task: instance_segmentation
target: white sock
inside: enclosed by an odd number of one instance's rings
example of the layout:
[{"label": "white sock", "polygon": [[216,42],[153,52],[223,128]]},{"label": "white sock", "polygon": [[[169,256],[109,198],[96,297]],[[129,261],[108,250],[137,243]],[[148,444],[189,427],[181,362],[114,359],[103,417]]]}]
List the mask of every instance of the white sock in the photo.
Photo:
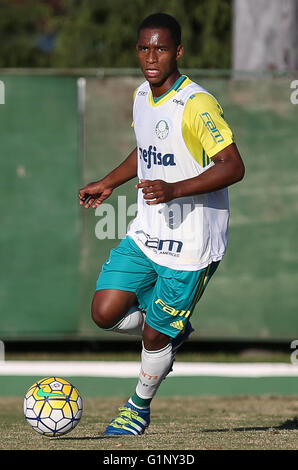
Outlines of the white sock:
[{"label": "white sock", "polygon": [[126,314],[118,324],[111,328],[109,330],[114,332],[138,336],[142,336],[143,329],[144,327],[146,314],[144,312],[137,309],[136,304],[130,308]]},{"label": "white sock", "polygon": [[154,351],[148,351],[143,347],[142,353],[141,368],[139,379],[136,389],[136,393],[140,398],[145,399],[153,398],[158,389],[160,384],[168,371],[172,361],[172,345],[170,341],[168,345],[160,350]]}]

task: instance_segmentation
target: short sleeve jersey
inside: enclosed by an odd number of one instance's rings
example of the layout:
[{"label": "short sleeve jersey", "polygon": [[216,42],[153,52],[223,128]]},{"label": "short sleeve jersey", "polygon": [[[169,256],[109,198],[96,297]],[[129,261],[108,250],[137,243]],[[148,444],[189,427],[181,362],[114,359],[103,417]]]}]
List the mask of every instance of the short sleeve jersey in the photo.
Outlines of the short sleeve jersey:
[{"label": "short sleeve jersey", "polygon": [[[233,134],[223,115],[223,111],[216,98],[199,85],[182,75],[168,92],[157,99],[153,98],[148,82],[144,82],[135,92],[133,125],[137,141],[138,161],[138,179],[161,179],[168,182],[175,182],[198,176],[213,165],[212,158],[219,152],[234,142]],[[144,200],[142,190],[138,194],[138,214],[131,224],[128,233],[149,258],[158,264],[179,270],[194,270],[203,268],[212,262],[220,260],[224,255],[227,245],[229,210],[227,188],[211,193],[176,199],[167,203],[148,206]]]}]

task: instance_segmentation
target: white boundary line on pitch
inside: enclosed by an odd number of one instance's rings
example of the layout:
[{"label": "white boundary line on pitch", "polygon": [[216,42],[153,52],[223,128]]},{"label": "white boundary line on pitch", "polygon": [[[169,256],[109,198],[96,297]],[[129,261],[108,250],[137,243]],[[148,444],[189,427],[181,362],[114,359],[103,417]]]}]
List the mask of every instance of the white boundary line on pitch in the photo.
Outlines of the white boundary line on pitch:
[{"label": "white boundary line on pitch", "polygon": [[[140,368],[140,362],[104,361],[7,361],[0,364],[0,376],[60,376],[65,377],[69,376],[86,377],[120,377],[125,378],[134,377],[138,377]],[[206,363],[176,362],[174,365],[174,370],[168,377],[187,376],[212,376],[235,377],[298,377],[298,365],[282,363]]]}]

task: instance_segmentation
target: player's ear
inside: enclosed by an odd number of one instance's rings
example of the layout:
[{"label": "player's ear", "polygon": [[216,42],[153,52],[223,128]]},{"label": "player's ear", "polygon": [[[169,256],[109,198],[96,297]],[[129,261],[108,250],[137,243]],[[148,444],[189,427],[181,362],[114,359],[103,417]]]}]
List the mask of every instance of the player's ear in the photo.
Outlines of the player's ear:
[{"label": "player's ear", "polygon": [[184,46],[182,45],[178,45],[176,53],[176,58],[177,60],[183,57],[184,51]]}]

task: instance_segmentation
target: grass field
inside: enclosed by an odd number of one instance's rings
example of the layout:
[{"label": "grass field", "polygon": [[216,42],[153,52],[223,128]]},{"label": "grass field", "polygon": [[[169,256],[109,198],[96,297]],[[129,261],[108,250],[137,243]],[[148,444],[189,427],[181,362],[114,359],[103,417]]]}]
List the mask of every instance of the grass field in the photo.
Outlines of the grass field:
[{"label": "grass field", "polygon": [[[144,435],[136,437],[107,438],[103,435],[106,425],[116,416],[118,407],[125,403],[126,397],[106,396],[99,397],[95,394],[84,398],[84,410],[82,419],[78,426],[70,433],[58,438],[46,438],[36,433],[26,422],[23,416],[23,397],[0,397],[0,450],[95,450],[99,451],[162,450],[277,450],[298,450],[298,395],[284,395],[272,394],[254,395],[247,391],[246,395],[220,396],[220,389],[217,396],[207,395],[195,396],[195,389],[191,396],[179,396],[173,392],[173,396],[156,396],[152,403],[151,425]],[[181,351],[177,360],[191,362],[195,361],[206,362],[274,362],[290,363],[290,354],[283,351],[270,351],[254,349],[249,349],[236,354],[227,352],[207,353]],[[54,351],[41,353],[26,352],[8,353],[5,360],[36,360],[65,361],[69,360],[102,361],[115,360],[117,356],[114,352],[98,353],[59,353]],[[128,361],[139,361],[139,353],[124,351],[120,359]],[[27,378],[19,379],[25,383]]]},{"label": "grass field", "polygon": [[83,416],[80,423],[70,434],[57,438],[47,438],[39,435],[25,422],[22,409],[23,404],[21,398],[0,398],[0,450],[7,450],[139,450],[268,450],[296,450],[298,446],[298,396],[269,396],[215,397],[217,396],[156,398],[152,405],[152,420],[150,426],[144,435],[135,437],[105,438],[103,434],[106,425],[114,417],[118,407],[122,404],[118,398],[93,398],[85,399]]}]

